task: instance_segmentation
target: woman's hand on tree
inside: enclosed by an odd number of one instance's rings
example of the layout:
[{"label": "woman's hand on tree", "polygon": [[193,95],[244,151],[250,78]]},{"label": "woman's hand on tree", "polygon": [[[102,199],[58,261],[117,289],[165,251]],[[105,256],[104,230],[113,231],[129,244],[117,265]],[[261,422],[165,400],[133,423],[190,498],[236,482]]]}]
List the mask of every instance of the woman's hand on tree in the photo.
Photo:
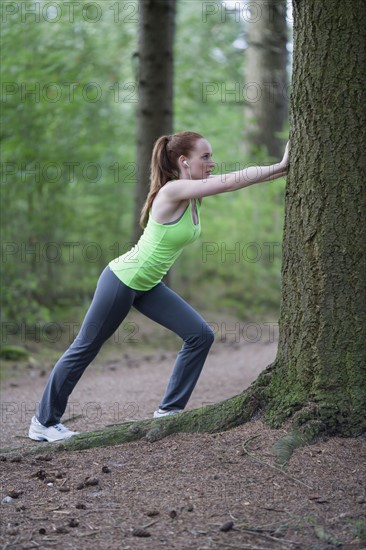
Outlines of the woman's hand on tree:
[{"label": "woman's hand on tree", "polygon": [[287,173],[289,166],[289,156],[290,142],[288,141],[286,145],[286,146],[283,158],[280,164],[284,171]]}]

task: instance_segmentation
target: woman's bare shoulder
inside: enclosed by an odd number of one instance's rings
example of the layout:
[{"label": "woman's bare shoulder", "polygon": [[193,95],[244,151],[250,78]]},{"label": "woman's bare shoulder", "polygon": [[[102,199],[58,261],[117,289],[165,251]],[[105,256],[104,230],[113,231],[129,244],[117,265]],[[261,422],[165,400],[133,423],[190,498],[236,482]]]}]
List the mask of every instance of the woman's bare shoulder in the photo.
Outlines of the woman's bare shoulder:
[{"label": "woman's bare shoulder", "polygon": [[163,188],[160,189],[155,198],[152,205],[151,212],[154,220],[160,223],[167,223],[175,219],[181,215],[184,211],[189,203],[189,200],[172,200],[168,194],[164,193]]}]

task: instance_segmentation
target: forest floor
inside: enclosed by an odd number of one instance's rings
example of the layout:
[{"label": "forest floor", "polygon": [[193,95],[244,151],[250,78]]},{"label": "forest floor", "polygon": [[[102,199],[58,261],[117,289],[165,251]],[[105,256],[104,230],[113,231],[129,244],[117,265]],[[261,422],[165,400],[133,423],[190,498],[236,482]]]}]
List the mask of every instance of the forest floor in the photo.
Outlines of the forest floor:
[{"label": "forest floor", "polygon": [[[144,440],[108,447],[80,451],[20,457],[22,450],[42,445],[27,438],[28,426],[54,361],[65,347],[65,341],[58,341],[46,349],[41,343],[26,343],[32,357],[24,362],[3,361],[1,444],[3,448],[18,448],[18,456],[9,457],[3,449],[1,456],[1,541],[3,549],[84,549],[133,550],[146,549],[209,550],[224,549],[277,550],[349,548],[356,549],[366,548],[366,440],[361,438],[334,438],[296,449],[286,467],[281,469],[276,465],[273,444],[286,433],[286,429],[271,429],[259,418],[237,428],[217,434],[176,434],[153,443]],[[159,327],[134,316],[104,347],[75,388],[62,422],[76,431],[90,431],[123,421],[151,417],[165,389],[179,340]],[[246,388],[275,357],[277,346],[277,323],[262,325],[247,324],[228,318],[219,322],[212,316],[217,338],[186,410],[232,397]]]}]

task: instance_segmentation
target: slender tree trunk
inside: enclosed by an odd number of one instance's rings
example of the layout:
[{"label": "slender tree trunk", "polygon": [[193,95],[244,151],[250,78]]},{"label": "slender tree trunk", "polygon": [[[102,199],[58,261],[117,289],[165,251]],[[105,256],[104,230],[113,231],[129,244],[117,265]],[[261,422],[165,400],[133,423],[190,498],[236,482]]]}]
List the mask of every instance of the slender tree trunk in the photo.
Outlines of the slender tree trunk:
[{"label": "slender tree trunk", "polygon": [[135,194],[134,238],[135,242],[142,232],[139,226],[140,212],[147,195],[149,187],[151,154],[155,140],[163,134],[171,134],[173,126],[173,48],[176,5],[175,0],[139,0],[139,48],[138,83],[139,97],[137,111],[137,178]]},{"label": "slender tree trunk", "polygon": [[245,66],[245,96],[246,102],[244,110],[244,136],[243,149],[245,154],[250,157],[258,147],[265,146],[271,156],[279,158],[283,149],[283,139],[279,138],[277,133],[282,131],[288,116],[287,80],[287,47],[286,0],[258,0],[253,3],[249,3],[250,15],[247,19],[246,26],[246,35],[248,46],[246,51]]},{"label": "slender tree trunk", "polygon": [[282,275],[282,297],[278,354],[273,369],[268,416],[278,424],[297,411],[301,410],[295,417],[298,425],[310,421],[332,433],[355,434],[365,428],[366,380],[366,231],[365,221],[366,207],[364,150],[366,141],[366,101],[363,77],[366,65],[366,6],[364,0],[353,0],[352,6],[333,0],[314,0],[308,1],[294,0],[294,24],[295,46],[291,123],[291,165],[287,183]]}]

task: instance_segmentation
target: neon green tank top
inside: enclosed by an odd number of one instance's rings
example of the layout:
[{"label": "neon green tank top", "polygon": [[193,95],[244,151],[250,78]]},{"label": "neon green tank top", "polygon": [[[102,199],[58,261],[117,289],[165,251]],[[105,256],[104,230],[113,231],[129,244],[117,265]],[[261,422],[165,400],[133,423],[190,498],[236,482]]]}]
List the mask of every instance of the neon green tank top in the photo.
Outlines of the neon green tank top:
[{"label": "neon green tank top", "polygon": [[181,217],[177,222],[170,224],[162,224],[154,221],[150,214],[147,225],[137,244],[128,252],[109,262],[110,268],[124,284],[135,290],[144,291],[149,290],[159,283],[172,265],[182,252],[184,247],[198,239],[201,231],[200,218],[200,200],[195,199],[198,217],[198,223],[194,224],[192,217],[192,208],[190,202]]}]

